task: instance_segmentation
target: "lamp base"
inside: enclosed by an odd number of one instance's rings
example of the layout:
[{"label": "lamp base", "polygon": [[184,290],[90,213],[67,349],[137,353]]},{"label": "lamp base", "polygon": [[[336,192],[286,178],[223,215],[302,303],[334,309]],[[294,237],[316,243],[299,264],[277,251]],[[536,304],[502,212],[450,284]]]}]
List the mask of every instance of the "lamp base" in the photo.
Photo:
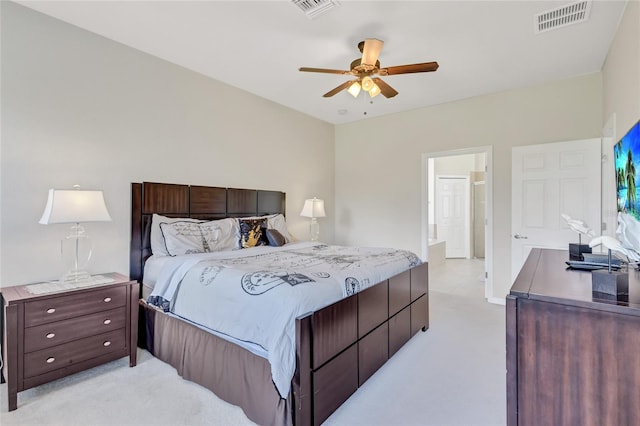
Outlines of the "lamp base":
[{"label": "lamp base", "polygon": [[607,295],[616,296],[628,295],[629,291],[629,281],[627,272],[614,271],[610,272],[605,269],[601,270],[596,270],[592,271],[592,291],[598,293],[602,293]]},{"label": "lamp base", "polygon": [[319,226],[319,224],[316,218],[314,217],[315,218],[311,218],[310,227],[310,241],[314,242],[318,241],[320,231]]}]

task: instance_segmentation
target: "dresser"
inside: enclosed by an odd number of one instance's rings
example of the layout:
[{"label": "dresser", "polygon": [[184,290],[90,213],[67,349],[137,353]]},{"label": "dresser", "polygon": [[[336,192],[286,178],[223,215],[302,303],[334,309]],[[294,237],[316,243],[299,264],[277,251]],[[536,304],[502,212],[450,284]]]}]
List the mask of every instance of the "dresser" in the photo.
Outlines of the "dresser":
[{"label": "dresser", "polygon": [[8,385],[8,403],[9,411],[17,409],[17,393],[22,391],[128,355],[131,368],[136,365],[139,284],[120,274],[110,273],[99,276],[98,284],[64,290],[56,288],[55,284],[42,283],[1,288],[4,311],[3,373]]},{"label": "dresser", "polygon": [[509,426],[522,425],[640,425],[640,272],[632,269],[629,273],[629,295],[617,298],[592,292],[591,272],[567,269],[568,251],[540,249],[533,249],[514,283],[506,300],[507,400],[507,422]]}]

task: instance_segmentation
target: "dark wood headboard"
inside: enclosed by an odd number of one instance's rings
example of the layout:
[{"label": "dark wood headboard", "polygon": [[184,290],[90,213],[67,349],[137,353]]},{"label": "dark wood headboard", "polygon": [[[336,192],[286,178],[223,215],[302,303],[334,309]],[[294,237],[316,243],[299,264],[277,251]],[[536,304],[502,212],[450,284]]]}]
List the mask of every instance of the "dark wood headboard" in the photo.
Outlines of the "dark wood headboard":
[{"label": "dark wood headboard", "polygon": [[235,217],[256,216],[280,213],[285,214],[286,196],[284,192],[263,190],[241,189],[173,184],[145,182],[131,184],[131,231],[130,254],[130,278],[142,282],[145,261],[151,254],[150,236],[151,220],[154,213],[169,217],[186,217],[207,220]]}]

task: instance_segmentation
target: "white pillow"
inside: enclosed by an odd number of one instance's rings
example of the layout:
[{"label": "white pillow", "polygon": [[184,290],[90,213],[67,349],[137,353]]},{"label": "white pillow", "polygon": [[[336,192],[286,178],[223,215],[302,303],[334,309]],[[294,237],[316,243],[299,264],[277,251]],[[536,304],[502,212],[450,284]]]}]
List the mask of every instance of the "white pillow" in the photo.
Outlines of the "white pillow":
[{"label": "white pillow", "polygon": [[285,239],[286,243],[293,241],[292,237],[289,233],[287,228],[286,221],[285,217],[281,214],[275,214],[277,215],[267,216],[267,225],[268,229],[274,229],[278,231]]},{"label": "white pillow", "polygon": [[239,229],[237,220],[229,218],[225,219],[206,222],[178,221],[170,223],[160,223],[160,228],[163,235],[167,251],[171,256],[195,253],[204,253],[237,249],[238,247],[238,235]]},{"label": "white pillow", "polygon": [[208,222],[203,225],[211,224],[217,226],[220,231],[220,235],[218,241],[212,249],[212,251],[223,251],[240,249],[240,229],[238,220],[234,218],[227,218]]},{"label": "white pillow", "polygon": [[202,220],[187,218],[171,218],[156,214],[153,214],[150,235],[151,250],[154,255],[165,256],[169,255],[165,245],[165,241],[160,228],[160,223],[170,223],[182,221],[187,222],[203,222]]}]

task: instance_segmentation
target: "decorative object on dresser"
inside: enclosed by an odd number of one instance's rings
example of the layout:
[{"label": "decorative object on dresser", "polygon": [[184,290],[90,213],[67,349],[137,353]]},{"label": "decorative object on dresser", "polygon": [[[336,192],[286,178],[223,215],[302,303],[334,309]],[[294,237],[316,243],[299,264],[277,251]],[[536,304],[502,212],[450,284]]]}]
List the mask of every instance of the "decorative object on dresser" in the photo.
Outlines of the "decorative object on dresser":
[{"label": "decorative object on dresser", "polygon": [[569,259],[579,261],[584,260],[582,254],[585,253],[592,253],[591,247],[587,244],[582,244],[582,234],[594,237],[595,235],[594,231],[590,228],[587,225],[584,221],[577,219],[572,219],[569,215],[562,213],[561,216],[566,222],[570,229],[578,233],[579,242],[578,244],[572,243],[569,244]]},{"label": "decorative object on dresser", "polygon": [[299,216],[307,217],[311,218],[310,227],[310,241],[318,241],[320,229],[319,228],[319,224],[317,220],[318,217],[325,217],[326,215],[324,207],[324,200],[318,199],[314,197],[313,199],[306,199],[303,208]]},{"label": "decorative object on dresser", "polygon": [[92,254],[92,244],[90,238],[84,233],[84,229],[81,223],[89,222],[112,221],[106,207],[102,191],[92,190],[81,190],[79,185],[74,185],[74,189],[68,190],[50,189],[46,206],[39,224],[72,224],[71,232],[61,243],[61,252],[66,270],[60,281],[75,282],[90,282],[91,276],[84,270]]},{"label": "decorative object on dresser", "polygon": [[11,412],[17,408],[17,393],[22,391],[125,356],[129,356],[131,368],[136,365],[137,348],[139,284],[116,272],[100,275],[97,284],[70,289],[48,291],[39,284],[22,285],[2,288],[2,295],[4,314],[3,373],[8,385],[8,408]]},{"label": "decorative object on dresser", "polygon": [[612,250],[623,255],[628,251],[624,249],[619,241],[612,237],[606,236],[601,236],[592,240],[589,247],[595,247],[602,244],[608,251],[607,262],[607,269],[603,270],[594,270],[592,273],[592,289],[594,293],[602,293],[615,297],[628,295],[629,285],[628,271],[612,271]]},{"label": "decorative object on dresser", "polygon": [[590,272],[562,268],[567,251],[533,248],[506,298],[507,425],[640,425],[640,358],[638,351],[640,340],[640,271],[629,270],[629,295],[612,300],[601,293],[593,293]]},{"label": "decorative object on dresser", "polygon": [[620,243],[624,250],[623,253],[626,258],[628,263],[636,266],[636,269],[640,263],[640,223],[630,215],[619,211],[618,216],[618,227],[616,234]]}]

